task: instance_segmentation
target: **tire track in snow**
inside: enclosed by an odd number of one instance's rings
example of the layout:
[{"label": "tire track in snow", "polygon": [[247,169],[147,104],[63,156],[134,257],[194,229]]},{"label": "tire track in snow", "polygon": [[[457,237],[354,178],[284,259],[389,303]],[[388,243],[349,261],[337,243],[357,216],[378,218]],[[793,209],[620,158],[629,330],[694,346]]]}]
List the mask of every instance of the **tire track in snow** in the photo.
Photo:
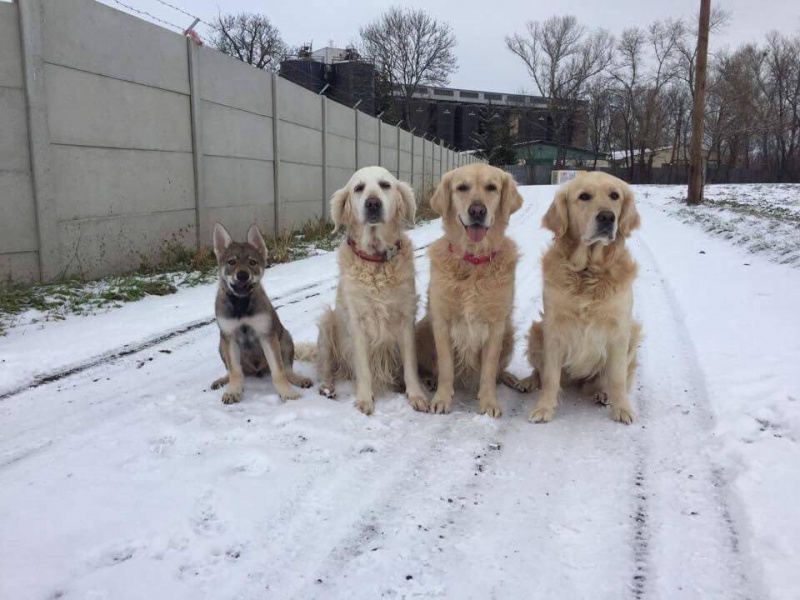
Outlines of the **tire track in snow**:
[{"label": "tire track in snow", "polygon": [[705,597],[744,598],[761,597],[752,590],[754,583],[745,566],[746,559],[741,553],[738,530],[730,512],[728,491],[721,472],[709,456],[713,419],[704,378],[690,334],[684,321],[683,311],[669,283],[663,276],[654,253],[644,239],[639,237],[635,254],[641,268],[635,291],[635,312],[642,312],[645,331],[636,381],[640,389],[640,409],[646,429],[641,438],[640,466],[636,478],[642,477],[641,520],[638,509],[634,541],[636,568],[631,584],[635,598],[667,598],[693,587]]}]

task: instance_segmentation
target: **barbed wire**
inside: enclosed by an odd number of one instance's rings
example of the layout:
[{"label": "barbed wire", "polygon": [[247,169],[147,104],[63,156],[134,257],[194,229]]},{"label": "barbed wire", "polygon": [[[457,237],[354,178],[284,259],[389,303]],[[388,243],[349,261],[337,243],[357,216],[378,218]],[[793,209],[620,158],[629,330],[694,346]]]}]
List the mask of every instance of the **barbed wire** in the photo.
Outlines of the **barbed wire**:
[{"label": "barbed wire", "polygon": [[125,3],[120,0],[112,0],[117,4],[129,10],[149,18],[160,23],[177,30],[183,32],[185,28],[170,22],[164,20],[157,17],[146,11],[142,10],[130,5]]},{"label": "barbed wire", "polygon": [[189,17],[193,19],[197,19],[199,22],[211,27],[213,26],[202,19],[196,15],[192,14],[181,8],[163,0],[155,0],[163,5],[168,7]]},{"label": "barbed wire", "polygon": [[[117,4],[133,12],[178,31],[182,34],[187,33],[188,28],[173,23],[160,18],[145,10],[140,9],[124,2],[120,0],[112,0]],[[196,16],[168,3],[161,0],[155,0],[162,4],[171,8],[185,15],[197,20],[213,30],[213,26]],[[211,40],[196,30],[192,31],[207,45],[213,45]]]}]

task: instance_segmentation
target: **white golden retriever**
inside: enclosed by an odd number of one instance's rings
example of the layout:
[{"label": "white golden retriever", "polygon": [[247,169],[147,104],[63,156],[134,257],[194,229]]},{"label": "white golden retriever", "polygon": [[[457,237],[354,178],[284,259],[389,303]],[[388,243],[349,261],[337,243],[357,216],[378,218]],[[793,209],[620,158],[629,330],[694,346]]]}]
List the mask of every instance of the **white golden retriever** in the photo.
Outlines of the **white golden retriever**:
[{"label": "white golden retriever", "polygon": [[335,192],[331,200],[331,215],[336,228],[345,227],[348,235],[338,250],[340,273],[335,309],[328,309],[319,324],[318,359],[322,382],[319,393],[335,398],[335,382],[337,378],[356,379],[356,408],[368,415],[374,411],[374,390],[388,388],[404,388],[412,408],[422,411],[428,410],[428,399],[420,384],[415,345],[414,324],[417,302],[412,243],[403,230],[403,221],[413,223],[416,209],[413,192],[407,184],[398,180],[382,167],[366,167],[356,172],[345,187]]}]

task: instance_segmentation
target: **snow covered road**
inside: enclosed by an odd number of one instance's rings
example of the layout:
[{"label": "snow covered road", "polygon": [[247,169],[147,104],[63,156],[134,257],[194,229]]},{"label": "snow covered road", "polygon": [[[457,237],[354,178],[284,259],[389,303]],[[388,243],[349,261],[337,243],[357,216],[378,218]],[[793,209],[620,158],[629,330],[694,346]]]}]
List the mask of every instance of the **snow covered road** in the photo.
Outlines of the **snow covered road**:
[{"label": "snow covered road", "polygon": [[[553,423],[532,426],[524,417],[534,398],[499,388],[503,417],[497,420],[476,414],[477,402],[458,393],[451,415],[415,414],[400,395],[382,395],[371,418],[353,408],[346,384],[337,403],[307,390],[299,401],[281,404],[269,381],[247,381],[243,403],[226,407],[208,386],[222,371],[212,317],[214,289],[208,286],[134,304],[101,315],[11,330],[0,348],[0,598],[380,598],[796,598],[799,588],[800,517],[794,508],[800,489],[800,396],[796,365],[800,363],[800,273],[712,238],[664,213],[654,194],[639,202],[644,226],[630,244],[640,266],[635,309],[646,334],[632,399],[639,418],[630,428],[610,421],[605,409],[566,393]],[[333,254],[270,269],[265,288],[296,341],[315,341],[317,315],[335,295],[336,269]],[[522,337],[541,306],[539,257],[550,236],[538,224],[554,192],[552,187],[523,188],[526,202],[509,229],[525,255],[518,268],[515,319],[519,336],[512,372],[527,374]],[[438,221],[411,232],[419,249],[440,235]],[[429,275],[423,250],[417,252],[418,290],[424,296]],[[75,371],[29,388],[38,375]],[[312,365],[299,363],[298,372],[315,377]]]}]

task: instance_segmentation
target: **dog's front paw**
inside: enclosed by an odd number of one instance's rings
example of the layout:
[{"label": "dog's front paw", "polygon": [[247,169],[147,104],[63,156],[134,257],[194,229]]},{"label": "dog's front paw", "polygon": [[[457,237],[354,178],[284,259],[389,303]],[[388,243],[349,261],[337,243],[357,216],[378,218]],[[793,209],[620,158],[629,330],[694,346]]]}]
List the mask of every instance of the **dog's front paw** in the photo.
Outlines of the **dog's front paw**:
[{"label": "dog's front paw", "polygon": [[430,408],[430,404],[428,399],[420,389],[417,393],[412,393],[408,395],[408,401],[410,405],[414,410],[423,412],[427,412]]},{"label": "dog's front paw", "polygon": [[313,382],[310,378],[302,377],[297,377],[296,381],[292,383],[300,388],[307,389],[313,386]]},{"label": "dog's front paw", "polygon": [[228,388],[224,393],[222,397],[222,402],[227,405],[240,402],[243,393],[242,389],[235,388],[233,389]]},{"label": "dog's front paw", "polygon": [[530,412],[528,416],[529,421],[537,423],[544,423],[552,420],[555,412],[553,407],[546,405],[537,404]]},{"label": "dog's front paw", "polygon": [[225,376],[221,377],[213,382],[210,387],[213,390],[217,390],[228,384],[229,380],[229,376]]},{"label": "dog's front paw", "polygon": [[628,425],[632,423],[634,419],[634,414],[632,408],[629,406],[621,405],[623,406],[611,406],[611,418],[615,421]]},{"label": "dog's front paw", "polygon": [[332,384],[323,383],[319,388],[319,394],[329,399],[336,399],[337,395],[334,385]]},{"label": "dog's front paw", "polygon": [[301,392],[298,390],[290,387],[282,390],[279,390],[279,394],[282,400],[286,401],[289,400],[295,400],[301,397]]},{"label": "dog's front paw", "polygon": [[502,410],[496,398],[496,395],[493,390],[490,392],[479,393],[478,397],[479,401],[479,413],[487,415],[494,418],[499,418],[502,414]]},{"label": "dog's front paw", "polygon": [[532,375],[523,379],[520,379],[508,371],[503,371],[498,378],[499,382],[520,393],[528,393],[533,389],[534,375]]},{"label": "dog's front paw", "polygon": [[357,409],[366,415],[371,415],[374,411],[375,404],[374,401],[374,397],[370,396],[366,396],[356,400],[355,405]]},{"label": "dog's front paw", "polygon": [[593,399],[595,403],[604,406],[609,406],[610,402],[607,392],[598,392],[594,395]]},{"label": "dog's front paw", "polygon": [[430,405],[429,412],[437,414],[442,414],[449,413],[451,408],[453,392],[441,389],[439,389],[436,393]]}]

